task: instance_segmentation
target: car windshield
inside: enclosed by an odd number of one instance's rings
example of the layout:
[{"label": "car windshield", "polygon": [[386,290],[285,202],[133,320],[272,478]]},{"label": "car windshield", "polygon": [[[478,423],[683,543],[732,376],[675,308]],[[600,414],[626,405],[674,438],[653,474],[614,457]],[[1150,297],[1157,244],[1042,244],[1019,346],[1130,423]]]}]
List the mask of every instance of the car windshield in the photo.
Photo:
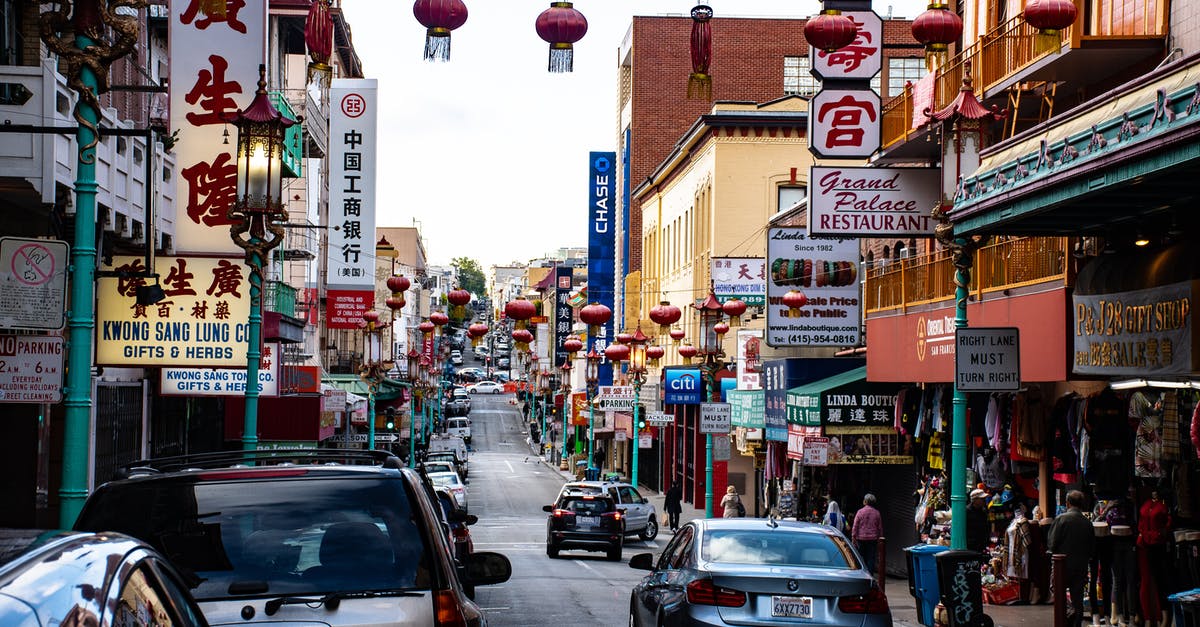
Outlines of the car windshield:
[{"label": "car windshield", "polygon": [[701,550],[701,558],[708,561],[735,564],[752,564],[840,569],[853,569],[859,567],[847,543],[839,536],[821,533],[798,532],[784,528],[765,529],[726,529],[710,530],[704,534]]},{"label": "car windshield", "polygon": [[88,502],[75,528],[82,530],[123,532],[151,543],[184,573],[195,597],[201,601],[263,595],[307,595],[331,592],[430,588],[433,559],[419,515],[414,515],[411,497],[402,481],[394,479],[326,479],[305,477],[301,480],[194,482],[185,481],[130,483],[115,489],[99,489]]},{"label": "car windshield", "polygon": [[562,505],[562,509],[567,509],[572,511],[579,515],[586,515],[597,516],[611,510],[608,500],[594,499],[565,499]]},{"label": "car windshield", "polygon": [[450,473],[435,473],[428,476],[434,485],[442,486],[459,485],[460,483],[456,474]]},{"label": "car windshield", "polygon": [[425,465],[425,469],[427,473],[440,473],[455,472],[452,463],[445,461],[428,461]]}]

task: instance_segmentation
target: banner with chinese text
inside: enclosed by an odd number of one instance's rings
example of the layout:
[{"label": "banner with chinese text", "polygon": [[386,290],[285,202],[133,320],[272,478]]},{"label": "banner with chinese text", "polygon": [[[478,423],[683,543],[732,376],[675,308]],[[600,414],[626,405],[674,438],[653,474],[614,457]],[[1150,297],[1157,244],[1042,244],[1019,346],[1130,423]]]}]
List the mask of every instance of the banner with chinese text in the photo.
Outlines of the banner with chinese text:
[{"label": "banner with chinese text", "polygon": [[[204,257],[159,257],[154,260],[166,298],[153,306],[136,304],[136,288],[147,283],[147,277],[97,279],[96,364],[116,366],[181,366],[214,368],[245,367],[250,306],[249,281],[250,269],[242,260]],[[146,271],[142,257],[115,257],[109,270],[133,273]]]},{"label": "banner with chinese text", "polygon": [[761,306],[766,304],[766,262],[764,258],[733,258],[721,257],[712,259],[712,277],[714,294],[723,303],[735,296],[750,306]]},{"label": "banner with chinese text", "polygon": [[573,268],[560,266],[555,269],[555,323],[554,327],[555,347],[555,361],[553,365],[556,369],[568,361],[568,354],[563,345],[572,335],[574,311],[569,303],[573,278]]},{"label": "banner with chinese text", "polygon": [[175,2],[170,14],[170,127],[178,134],[174,149],[179,170],[176,182],[175,250],[190,253],[225,253],[241,251],[231,239],[227,211],[236,199],[236,165],[237,131],[228,121],[253,100],[259,78],[259,65],[265,62],[267,0],[240,0],[228,2],[224,11],[200,11],[201,1],[185,2]]}]

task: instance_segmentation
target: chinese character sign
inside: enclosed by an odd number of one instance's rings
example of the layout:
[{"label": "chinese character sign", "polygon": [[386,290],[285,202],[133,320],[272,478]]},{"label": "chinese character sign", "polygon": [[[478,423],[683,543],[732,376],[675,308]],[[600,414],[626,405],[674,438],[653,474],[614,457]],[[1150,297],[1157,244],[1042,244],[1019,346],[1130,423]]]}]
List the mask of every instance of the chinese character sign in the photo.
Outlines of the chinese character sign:
[{"label": "chinese character sign", "polygon": [[265,62],[267,0],[225,0],[225,11],[200,11],[201,0],[186,0],[174,4],[183,9],[171,11],[170,37],[170,124],[179,134],[175,149],[179,171],[176,181],[177,214],[174,221],[177,250],[188,252],[241,252],[230,237],[227,212],[236,198],[236,130],[227,122],[251,101],[257,88],[259,64]]},{"label": "chinese character sign", "polygon": [[714,295],[722,302],[736,296],[750,306],[763,306],[766,301],[766,261],[762,258],[738,258],[721,257],[711,259]]},{"label": "chinese character sign", "polygon": [[[376,179],[377,134],[376,127],[378,114],[377,81],[373,79],[338,79],[333,81],[330,91],[328,248],[326,287],[343,295],[358,293],[362,296],[357,302],[366,309],[372,307],[374,298]],[[339,323],[329,319],[329,328],[355,328],[361,317],[361,311],[339,311]]]},{"label": "chinese character sign", "polygon": [[569,304],[573,273],[572,267],[556,267],[555,310],[554,326],[555,348],[555,367],[557,368],[567,361],[568,352],[562,347],[572,333],[574,310]]},{"label": "chinese character sign", "polygon": [[[165,299],[153,305],[138,305],[135,292],[149,279],[133,276],[122,278],[102,278],[97,281],[97,364],[118,366],[187,366],[209,368],[245,367],[250,303],[249,288],[250,269],[239,259],[176,257],[157,257],[155,270],[160,276]],[[147,271],[141,257],[115,257],[109,270],[133,274]]]},{"label": "chinese character sign", "polygon": [[[612,152],[590,152],[589,157],[589,176],[588,180],[589,202],[588,274],[587,283],[589,300],[602,304],[615,311],[615,252],[617,241],[617,221],[614,213],[616,206],[616,154]],[[605,349],[614,336],[615,314],[595,335],[589,338],[591,344],[588,348],[603,356]],[[610,385],[613,379],[613,364],[603,357],[598,370],[599,385]]]},{"label": "chinese character sign", "polygon": [[857,32],[855,40],[849,45],[831,52],[810,47],[812,73],[823,80],[840,79],[854,79],[869,80],[879,73],[882,67],[883,23],[881,18],[872,11],[843,11],[843,15],[849,17],[855,24]]},{"label": "chinese character sign", "polygon": [[881,145],[881,99],[869,86],[865,89],[822,89],[811,101],[809,114],[810,150],[815,156],[827,158],[869,158]]}]

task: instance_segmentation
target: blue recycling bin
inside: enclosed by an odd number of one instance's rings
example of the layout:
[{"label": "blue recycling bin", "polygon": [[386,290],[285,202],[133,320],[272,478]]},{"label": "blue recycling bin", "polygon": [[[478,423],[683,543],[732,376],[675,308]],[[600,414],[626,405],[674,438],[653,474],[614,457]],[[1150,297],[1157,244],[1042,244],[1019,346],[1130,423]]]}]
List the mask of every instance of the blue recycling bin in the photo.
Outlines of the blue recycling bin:
[{"label": "blue recycling bin", "polygon": [[1174,627],[1200,627],[1200,588],[1198,588],[1168,596],[1173,618]]},{"label": "blue recycling bin", "polygon": [[933,627],[935,610],[939,602],[940,592],[936,556],[940,553],[950,550],[946,546],[922,544],[904,548],[907,558],[909,590],[917,603],[920,623],[929,627]]},{"label": "blue recycling bin", "polygon": [[588,467],[585,471],[586,480],[591,481],[595,481],[599,480],[601,471],[600,468],[594,467]]}]

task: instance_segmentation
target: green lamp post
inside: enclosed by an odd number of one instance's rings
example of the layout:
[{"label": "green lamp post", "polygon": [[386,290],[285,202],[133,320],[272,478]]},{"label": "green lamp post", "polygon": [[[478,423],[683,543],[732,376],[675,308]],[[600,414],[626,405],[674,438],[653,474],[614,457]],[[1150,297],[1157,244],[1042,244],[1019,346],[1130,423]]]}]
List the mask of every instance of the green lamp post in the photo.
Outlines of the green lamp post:
[{"label": "green lamp post", "polygon": [[[563,400],[561,412],[562,416],[562,441],[561,458],[566,465],[569,454],[567,448],[567,435],[569,419],[569,415],[571,412],[571,401],[570,396],[572,388],[571,389],[570,375],[572,368],[571,362],[568,358],[560,367],[561,375],[561,391]],[[573,470],[568,465],[567,470]]]},{"label": "green lamp post", "polygon": [[630,343],[629,371],[634,385],[634,402],[632,422],[633,435],[632,440],[632,459],[631,484],[636,487],[638,483],[640,439],[639,435],[641,418],[640,411],[640,390],[646,379],[646,351],[649,338],[644,334],[639,326],[636,330]]},{"label": "green lamp post", "polygon": [[359,367],[359,376],[366,383],[368,390],[368,449],[373,450],[375,446],[375,424],[376,420],[375,405],[375,397],[381,384],[394,364],[383,356],[382,333],[378,325],[379,313],[373,310],[368,310],[362,314],[364,325],[362,329],[364,339],[363,360]]},{"label": "green lamp post", "polygon": [[[719,366],[719,359],[724,355],[717,326],[723,323],[724,309],[711,289],[704,301],[694,306],[698,310],[700,321],[700,353],[703,358],[702,368],[708,401],[715,401],[718,397],[715,378],[716,371]],[[710,519],[713,515],[713,454],[712,433],[707,433],[705,439],[705,516]]]},{"label": "green lamp post", "polygon": [[594,401],[598,390],[600,355],[596,353],[593,346],[586,356],[586,369],[585,374],[587,402],[589,414],[588,433],[588,468],[594,467]]},{"label": "green lamp post", "polygon": [[408,460],[410,469],[415,467],[415,432],[417,392],[419,381],[420,354],[415,348],[411,348],[407,354],[407,377],[413,397],[409,401],[410,414],[409,419],[409,451]]}]

